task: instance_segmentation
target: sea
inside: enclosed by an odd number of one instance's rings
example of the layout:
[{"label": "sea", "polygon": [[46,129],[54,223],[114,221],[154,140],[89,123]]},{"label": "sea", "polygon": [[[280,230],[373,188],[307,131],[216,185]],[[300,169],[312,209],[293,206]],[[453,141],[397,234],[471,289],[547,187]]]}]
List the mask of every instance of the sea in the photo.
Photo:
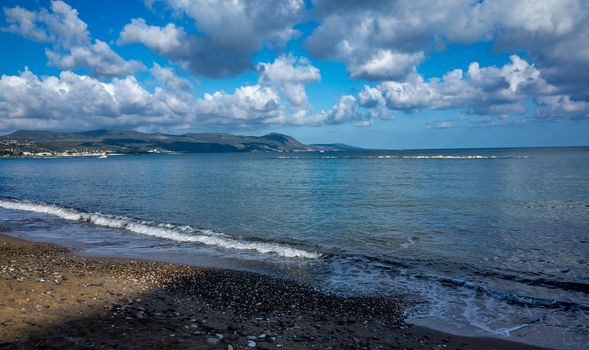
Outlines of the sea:
[{"label": "sea", "polygon": [[111,156],[107,158],[0,159],[0,228],[4,234],[65,245],[81,255],[137,258],[255,272],[299,281],[320,290],[345,295],[371,295],[397,297],[403,301],[408,322],[462,335],[495,337],[561,349],[583,349],[589,342],[589,148],[515,148],[507,149],[478,149],[265,153],[163,154]]}]

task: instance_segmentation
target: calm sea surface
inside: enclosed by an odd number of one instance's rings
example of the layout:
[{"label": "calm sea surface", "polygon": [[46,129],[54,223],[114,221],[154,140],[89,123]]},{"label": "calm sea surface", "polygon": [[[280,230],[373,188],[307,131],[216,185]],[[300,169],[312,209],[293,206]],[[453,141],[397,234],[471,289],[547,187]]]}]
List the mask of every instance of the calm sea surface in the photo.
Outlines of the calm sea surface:
[{"label": "calm sea surface", "polygon": [[65,244],[83,254],[136,257],[254,271],[296,279],[325,290],[347,294],[371,294],[400,296],[406,301],[408,321],[462,334],[501,336],[520,341],[566,349],[580,349],[589,342],[589,148],[548,148],[544,149],[509,149],[312,153],[199,154],[120,156],[103,159],[0,159],[0,223],[11,235]]}]

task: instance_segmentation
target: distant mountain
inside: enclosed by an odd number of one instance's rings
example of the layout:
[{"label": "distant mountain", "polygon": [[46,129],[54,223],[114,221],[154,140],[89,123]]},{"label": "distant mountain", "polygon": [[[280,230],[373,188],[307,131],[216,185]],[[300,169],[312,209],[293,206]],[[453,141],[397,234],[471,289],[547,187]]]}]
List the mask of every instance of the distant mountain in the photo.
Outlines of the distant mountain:
[{"label": "distant mountain", "polygon": [[331,144],[312,144],[309,146],[313,147],[318,150],[329,151],[337,150],[338,151],[356,151],[363,150],[363,148],[352,146],[346,144],[340,143],[335,143]]},{"label": "distant mountain", "polygon": [[358,150],[359,148],[341,144],[304,145],[291,136],[277,133],[272,133],[262,136],[246,136],[221,133],[191,133],[179,135],[156,133],[151,134],[134,131],[116,130],[106,130],[102,129],[83,132],[64,132],[29,130],[20,130],[0,137],[0,146],[6,150],[9,145],[12,150],[17,149],[21,152],[62,152],[70,150],[83,151],[81,150],[126,153],[141,153],[165,151],[174,152],[200,153],[205,152],[247,152],[268,151],[272,152],[321,151],[341,151]]}]

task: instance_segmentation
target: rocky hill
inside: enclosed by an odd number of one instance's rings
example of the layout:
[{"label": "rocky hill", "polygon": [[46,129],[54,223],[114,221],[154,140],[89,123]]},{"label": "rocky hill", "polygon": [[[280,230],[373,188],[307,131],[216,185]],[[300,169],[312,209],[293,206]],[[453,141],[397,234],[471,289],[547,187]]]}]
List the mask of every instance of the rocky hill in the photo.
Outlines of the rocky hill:
[{"label": "rocky hill", "polygon": [[348,145],[340,144],[305,145],[289,135],[274,133],[261,136],[247,136],[219,133],[190,133],[179,135],[156,133],[143,133],[135,131],[117,130],[95,130],[83,132],[64,132],[29,130],[19,130],[10,134],[0,137],[0,151],[7,152],[55,152],[78,151],[131,153],[164,152],[181,152],[192,153],[215,152],[256,152],[260,151],[281,152],[306,151],[346,151],[360,149]]}]

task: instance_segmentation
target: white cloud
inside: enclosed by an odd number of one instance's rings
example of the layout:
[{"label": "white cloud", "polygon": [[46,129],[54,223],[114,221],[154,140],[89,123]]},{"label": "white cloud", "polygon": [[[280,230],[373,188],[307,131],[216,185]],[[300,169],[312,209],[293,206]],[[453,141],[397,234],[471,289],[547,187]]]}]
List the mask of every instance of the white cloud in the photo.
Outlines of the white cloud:
[{"label": "white cloud", "polygon": [[433,0],[391,1],[360,1],[316,0],[314,11],[321,24],[306,41],[306,47],[319,59],[334,59],[346,63],[350,77],[357,79],[404,81],[411,78],[413,68],[422,62],[423,54],[443,47],[448,44],[469,44],[481,41],[493,41],[497,49],[510,52],[525,51],[543,73],[546,81],[574,99],[589,100],[589,70],[586,63],[589,59],[589,10],[585,0],[553,0],[539,1],[533,0],[515,1],[507,0],[485,1],[459,0],[438,1]]},{"label": "white cloud", "polygon": [[233,94],[228,94],[221,92],[216,92],[212,94],[205,94],[203,99],[196,101],[197,112],[201,120],[208,124],[231,124],[231,126],[245,126],[249,127],[256,124],[272,123],[273,120],[277,120],[283,116],[284,111],[278,95],[271,87],[266,87],[258,85],[238,87]]},{"label": "white cloud", "polygon": [[278,57],[273,63],[260,63],[257,68],[260,74],[259,84],[274,86],[283,94],[293,109],[298,112],[311,109],[305,89],[304,83],[311,83],[320,81],[321,77],[319,70],[304,59],[296,58],[291,55],[283,56]]},{"label": "white cloud", "polygon": [[583,101],[573,101],[569,96],[563,95],[554,95],[552,96],[541,96],[536,99],[537,116],[543,118],[548,118],[552,119],[557,118],[585,118],[589,117],[589,102]]},{"label": "white cloud", "polygon": [[80,20],[77,11],[64,2],[60,1],[52,1],[50,9],[42,9],[36,12],[27,10],[17,6],[13,8],[3,8],[8,26],[3,30],[21,35],[26,38],[41,42],[50,42],[66,49],[85,44],[89,39],[89,34],[86,23]]},{"label": "white cloud", "polygon": [[46,54],[51,65],[68,70],[74,70],[83,67],[88,68],[93,75],[103,77],[120,76],[143,69],[144,65],[138,61],[134,60],[126,61],[112,50],[108,44],[96,39],[94,45],[75,46],[70,49],[69,53],[62,54],[46,48]]},{"label": "white cloud", "polygon": [[142,18],[131,19],[131,22],[124,27],[119,36],[119,43],[124,44],[141,43],[161,55],[170,56],[175,54],[181,57],[189,54],[189,50],[187,46],[188,42],[188,38],[183,28],[179,27],[172,23],[170,23],[163,27],[147,25],[146,21]]},{"label": "white cloud", "polygon": [[73,70],[86,67],[92,75],[103,77],[122,76],[143,69],[144,65],[138,61],[133,60],[127,61],[117,54],[103,41],[95,40],[93,45],[90,40],[90,35],[86,23],[79,18],[77,10],[62,1],[52,1],[49,9],[44,8],[37,11],[30,11],[17,6],[13,8],[4,8],[7,25],[2,30],[14,33],[35,41],[52,44],[52,48],[46,48],[46,54],[50,64],[61,69]]},{"label": "white cloud", "polygon": [[178,12],[184,14],[194,21],[195,28],[202,34],[196,35],[186,33],[185,29],[170,23],[163,27],[146,24],[145,19],[134,19],[126,25],[120,35],[119,42],[123,44],[139,43],[148,47],[158,54],[165,57],[196,75],[212,78],[221,78],[239,74],[252,67],[253,55],[263,48],[263,44],[282,45],[297,33],[292,26],[301,19],[305,10],[303,0],[292,0],[277,3],[269,0],[257,1],[219,1],[199,0],[195,1],[169,0],[166,2]]},{"label": "white cloud", "polygon": [[169,91],[176,92],[174,93],[181,94],[190,95],[193,90],[193,85],[187,80],[178,76],[171,68],[162,67],[158,64],[154,63],[152,68],[150,71],[160,85],[162,87]]},{"label": "white cloud", "polygon": [[516,114],[526,112],[525,99],[539,95],[551,94],[555,89],[543,80],[537,68],[526,61],[514,55],[509,63],[500,68],[494,67],[480,67],[477,62],[471,63],[466,73],[459,69],[449,72],[440,79],[436,78],[426,81],[419,75],[413,76],[411,80],[404,82],[387,81],[378,85],[376,89],[380,90],[388,108],[394,110],[412,111],[424,109],[463,109],[472,114]]},{"label": "white cloud", "polygon": [[251,1],[237,0],[230,1],[216,0],[166,0],[171,7],[182,12],[195,21],[195,26],[204,32],[214,46],[225,47],[234,47],[239,46],[246,51],[260,49],[264,40],[268,40],[284,38],[290,38],[294,32],[292,27],[301,17],[305,8],[304,0],[290,0],[279,2],[268,0]]},{"label": "white cloud", "polygon": [[155,125],[167,127],[185,122],[186,116],[179,114],[165,97],[165,94],[151,93],[144,89],[132,75],[121,79],[115,78],[109,83],[102,82],[89,76],[81,75],[68,71],[61,72],[59,76],[38,77],[30,71],[26,70],[17,76],[3,75],[0,79],[0,113],[3,117],[0,123],[0,129],[13,129],[27,127],[77,128],[82,129],[101,127],[131,127]]},{"label": "white cloud", "polygon": [[307,40],[305,44],[312,54],[321,59],[339,60],[345,63],[351,78],[373,80],[394,80],[403,81],[412,73],[416,65],[424,60],[424,52],[428,47],[428,37],[434,32],[429,29],[434,23],[447,20],[449,16],[458,17],[459,9],[451,2],[443,2],[444,6],[432,2],[429,7],[422,1],[381,1],[359,2],[316,1],[316,13],[320,19],[320,25]]},{"label": "white cloud", "polygon": [[[393,119],[393,115],[384,105],[378,104],[370,104],[366,105],[363,100],[366,95],[357,97],[350,95],[342,95],[339,99],[330,109],[321,111],[308,120],[315,120],[313,125],[351,123],[363,127],[372,125],[374,119],[378,118],[383,119]],[[368,86],[366,89],[370,89]]]},{"label": "white cloud", "polygon": [[212,94],[206,94],[202,100],[197,101],[197,113],[206,123],[219,124],[226,124],[235,123],[244,127],[250,127],[261,124],[317,125],[324,122],[323,116],[313,115],[305,89],[305,84],[321,81],[320,71],[306,60],[289,55],[281,55],[271,63],[260,63],[257,67],[260,76],[256,85],[244,86],[235,90],[233,94],[227,94],[223,92],[216,92]]},{"label": "white cloud", "polygon": [[258,64],[258,70],[261,74],[260,79],[265,82],[274,83],[307,83],[320,81],[321,77],[319,69],[313,66],[304,58],[296,58],[291,55],[281,55],[272,63],[262,63]]},{"label": "white cloud", "polygon": [[13,8],[4,8],[5,19],[8,24],[6,27],[2,28],[2,31],[17,33],[28,39],[41,42],[47,42],[51,41],[51,36],[45,29],[38,26],[37,21],[38,16],[37,13],[27,10],[17,6]]},{"label": "white cloud", "polygon": [[379,80],[388,80],[403,79],[410,74],[414,72],[415,67],[425,59],[423,52],[407,53],[401,53],[388,50],[376,50],[373,55],[359,62],[351,62],[349,69],[350,77],[356,79]]},{"label": "white cloud", "polygon": [[[27,70],[18,75],[3,75],[0,79],[0,131],[20,128],[73,129],[112,128],[134,128],[163,130],[250,129],[265,125],[313,125],[351,123],[361,126],[370,125],[376,118],[391,119],[395,111],[409,112],[422,109],[456,109],[483,117],[469,121],[463,118],[427,124],[428,127],[445,128],[458,124],[481,126],[506,125],[525,122],[526,116],[515,121],[506,117],[526,111],[526,99],[534,98],[537,102],[536,112],[539,117],[548,118],[586,117],[589,111],[589,104],[555,93],[555,89],[544,81],[534,66],[516,56],[512,56],[512,62],[502,67],[481,67],[474,62],[466,72],[455,70],[438,79],[426,80],[415,74],[410,82],[384,82],[373,87],[367,85],[357,96],[343,95],[332,108],[313,114],[308,108],[296,109],[282,89],[285,84],[299,84],[304,88],[303,82],[312,82],[319,79],[319,72],[305,62],[286,55],[271,63],[266,63],[261,70],[258,84],[242,86],[229,93],[218,91],[196,99],[192,83],[178,76],[172,69],[154,64],[150,71],[156,86],[150,92],[132,76],[112,79],[108,82],[103,82],[92,77],[65,71],[58,76],[39,77]],[[284,69],[275,75],[271,73],[282,64]]]},{"label": "white cloud", "polygon": [[[232,128],[272,124],[316,125],[348,122],[367,126],[376,118],[391,119],[397,111],[457,109],[466,114],[481,116],[479,125],[504,124],[505,115],[527,115],[530,101],[536,101],[535,114],[543,118],[585,118],[589,116],[589,70],[586,63],[589,56],[589,7],[579,0],[545,1],[490,1],[452,0],[442,2],[429,0],[401,1],[316,1],[312,13],[320,24],[306,41],[306,48],[318,58],[344,62],[351,78],[373,81],[356,95],[342,95],[332,108],[314,113],[305,86],[322,80],[320,71],[305,59],[282,54],[273,61],[253,66],[253,56],[265,46],[279,46],[297,35],[294,25],[304,18],[306,4],[301,0],[286,1],[276,4],[269,0],[258,1],[166,0],[178,16],[184,16],[194,23],[194,28],[186,29],[173,23],[162,26],[149,25],[141,18],[132,19],[122,30],[118,39],[119,44],[140,43],[194,74],[214,78],[236,75],[249,68],[258,70],[259,81],[228,92],[218,91],[205,94],[201,99],[195,98],[192,84],[169,68],[153,64],[150,73],[156,86],[148,91],[131,74],[145,67],[141,62],[123,59],[106,42],[91,38],[87,24],[80,19],[77,11],[62,1],[52,1],[49,8],[32,11],[19,7],[4,8],[6,26],[1,29],[47,45],[46,54],[50,65],[66,70],[57,77],[39,77],[28,71],[16,76],[2,75],[0,97],[1,129],[34,122],[46,126],[138,126],[143,123],[170,128],[222,125]],[[470,44],[490,39],[498,50],[525,52],[524,59],[514,55],[510,62],[500,67],[482,67],[475,61],[465,70],[455,69],[438,78],[424,79],[416,70],[430,52],[454,43]],[[70,72],[82,68],[91,76]],[[446,121],[454,126],[459,121]]]},{"label": "white cloud", "polygon": [[[366,125],[376,118],[391,119],[395,110],[410,113],[423,110],[444,110],[457,109],[471,115],[484,116],[471,124],[480,126],[513,125],[514,121],[504,119],[510,116],[523,115],[528,112],[528,103],[532,100],[536,102],[536,116],[546,118],[585,118],[589,116],[589,102],[575,101],[566,95],[561,95],[556,87],[547,83],[537,68],[520,57],[513,55],[510,62],[501,67],[482,67],[476,62],[471,63],[467,71],[457,69],[449,72],[441,78],[433,78],[426,81],[421,75],[413,74],[404,82],[386,81],[374,86],[365,86],[357,96],[344,95],[332,109],[320,113],[324,123],[338,123],[350,121],[361,121]],[[446,121],[437,124],[429,123],[427,127],[438,128],[453,127],[457,121],[464,121],[464,116],[460,120]],[[528,120],[525,116],[517,120],[518,124]]]},{"label": "white cloud", "polygon": [[297,125],[316,125],[324,122],[321,118],[309,114],[309,110],[292,108],[291,95],[283,94],[282,89],[289,84],[302,85],[305,96],[303,82],[310,82],[319,79],[319,71],[307,63],[289,56],[279,58],[273,64],[267,63],[265,72],[269,73],[279,65],[292,63],[291,75],[270,77],[261,72],[260,83],[238,87],[232,94],[223,92],[205,93],[201,99],[195,98],[193,85],[187,80],[178,76],[172,69],[154,63],[150,71],[155,86],[152,92],[143,87],[133,75],[122,78],[112,78],[108,83],[89,76],[76,74],[70,71],[62,71],[59,76],[39,77],[27,69],[18,75],[3,75],[0,79],[0,130],[11,130],[21,128],[74,129],[111,128],[133,128],[167,130],[221,128],[237,129],[268,125],[292,124]]},{"label": "white cloud", "polygon": [[357,104],[357,100],[354,96],[348,95],[343,95],[339,100],[326,114],[326,121],[329,123],[341,123],[355,120],[357,117],[357,113],[356,108]]}]

